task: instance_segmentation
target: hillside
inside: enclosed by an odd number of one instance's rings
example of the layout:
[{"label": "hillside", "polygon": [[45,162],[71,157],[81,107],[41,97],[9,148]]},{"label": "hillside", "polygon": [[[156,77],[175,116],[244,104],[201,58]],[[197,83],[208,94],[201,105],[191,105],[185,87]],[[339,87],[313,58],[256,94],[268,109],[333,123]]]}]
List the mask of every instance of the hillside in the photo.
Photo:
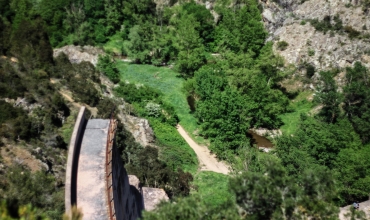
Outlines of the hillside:
[{"label": "hillside", "polygon": [[[118,0],[53,1],[3,0],[0,5],[0,184],[1,214],[15,220],[31,212],[40,218],[62,219],[64,203],[63,199],[66,153],[78,107],[87,106],[89,117],[107,118],[114,105],[119,125],[116,140],[122,159],[129,174],[136,175],[144,186],[163,188],[171,199],[153,211],[143,213],[143,219],[338,219],[345,219],[343,211],[348,209],[348,219],[366,219],[369,209],[354,210],[348,206],[355,201],[366,203],[370,190],[370,89],[370,45],[370,5],[368,0],[351,1],[333,0],[326,1],[312,0],[298,1],[216,0],[212,1]],[[197,149],[200,145],[204,147],[205,157],[212,158],[211,167],[226,163],[230,176],[202,170],[199,150],[194,151],[188,143]],[[261,152],[247,133],[252,131],[263,131],[275,147]],[[215,169],[226,174],[226,169]]]}]

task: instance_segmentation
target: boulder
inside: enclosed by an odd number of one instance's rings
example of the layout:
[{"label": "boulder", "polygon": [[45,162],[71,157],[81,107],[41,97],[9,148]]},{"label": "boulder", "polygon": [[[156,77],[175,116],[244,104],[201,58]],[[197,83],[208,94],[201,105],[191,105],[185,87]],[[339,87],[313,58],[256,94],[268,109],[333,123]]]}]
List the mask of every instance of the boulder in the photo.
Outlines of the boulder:
[{"label": "boulder", "polygon": [[169,199],[167,195],[163,189],[144,187],[142,189],[144,202],[144,206],[146,211],[151,211],[155,209],[158,204],[162,201],[168,201]]},{"label": "boulder", "polygon": [[99,55],[103,55],[105,54],[103,50],[99,48],[91,46],[80,46],[68,45],[61,48],[54,49],[53,57],[57,57],[58,56],[62,53],[66,54],[71,63],[80,63],[83,61],[89,62],[96,66],[98,62],[98,59]]}]

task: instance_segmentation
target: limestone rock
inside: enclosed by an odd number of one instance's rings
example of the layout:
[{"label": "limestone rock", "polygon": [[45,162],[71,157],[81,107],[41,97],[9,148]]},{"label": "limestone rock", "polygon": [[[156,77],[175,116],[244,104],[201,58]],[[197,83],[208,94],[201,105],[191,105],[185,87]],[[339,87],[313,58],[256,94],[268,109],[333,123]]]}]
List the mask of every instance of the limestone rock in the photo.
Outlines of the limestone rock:
[{"label": "limestone rock", "polygon": [[272,13],[269,9],[267,9],[263,11],[262,15],[264,18],[270,22],[274,23],[275,21],[275,20]]},{"label": "limestone rock", "polygon": [[96,47],[90,46],[80,46],[68,45],[61,48],[54,49],[54,51],[53,56],[56,57],[60,55],[62,53],[66,54],[69,59],[71,63],[79,63],[83,61],[86,61],[92,63],[95,67],[97,64],[98,60],[98,56],[101,55],[105,54],[103,50]]},{"label": "limestone rock", "polygon": [[129,183],[132,187],[133,185],[140,193],[140,180],[134,175],[128,175]]},{"label": "limestone rock", "polygon": [[129,115],[124,115],[123,120],[122,120],[124,125],[126,129],[132,133],[134,137],[136,142],[140,143],[143,146],[151,145],[152,142],[153,144],[154,138],[154,134],[152,129],[149,124],[148,120],[141,118],[136,117]]},{"label": "limestone rock", "polygon": [[144,206],[146,211],[150,211],[154,210],[159,203],[164,200],[164,201],[168,201],[169,199],[167,195],[163,189],[144,187],[142,189],[144,201]]},{"label": "limestone rock", "polygon": [[[301,1],[287,0],[261,0],[260,3],[263,9],[263,20],[266,28],[270,35],[268,40],[274,42],[275,46],[274,48],[277,53],[284,57],[287,63],[299,66],[305,63],[308,63],[315,66],[316,70],[324,70],[338,67],[342,68],[353,65],[357,61],[362,61],[368,67],[370,67],[370,61],[367,56],[370,52],[370,17],[362,10],[361,1],[349,0],[330,0],[326,1],[318,0]],[[329,31],[325,33],[318,31],[310,24],[309,20],[314,19],[323,20],[326,16],[330,16],[334,25],[333,16],[339,16],[343,26],[340,34],[338,31]],[[349,38],[348,34],[344,32],[344,26],[348,26],[361,33],[362,38]],[[286,50],[280,51],[276,47],[278,41],[285,41],[289,44]]]}]

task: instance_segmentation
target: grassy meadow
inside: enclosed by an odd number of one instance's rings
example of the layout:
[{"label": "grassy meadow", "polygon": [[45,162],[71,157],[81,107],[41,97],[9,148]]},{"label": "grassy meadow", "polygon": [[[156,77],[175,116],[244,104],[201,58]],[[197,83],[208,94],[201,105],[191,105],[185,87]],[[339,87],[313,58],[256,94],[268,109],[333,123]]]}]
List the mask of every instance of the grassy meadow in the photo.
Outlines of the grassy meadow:
[{"label": "grassy meadow", "polygon": [[217,173],[208,171],[202,171],[194,175],[193,185],[196,186],[196,190],[192,190],[191,194],[197,194],[206,202],[208,206],[214,207],[216,208],[230,200],[235,200],[234,196],[228,189],[228,180],[229,176],[222,174]]},{"label": "grassy meadow", "polygon": [[169,68],[165,67],[157,67],[149,65],[142,65],[132,64],[125,62],[121,61],[117,61],[117,66],[121,72],[121,81],[127,81],[131,83],[142,84],[156,89],[160,91],[164,94],[163,100],[168,103],[172,105],[175,109],[178,116],[180,120],[180,123],[189,134],[196,142],[204,144],[206,142],[202,137],[194,135],[196,131],[198,126],[195,117],[191,114],[189,106],[185,95],[182,91],[183,83],[185,80],[179,76],[179,74]]},{"label": "grassy meadow", "polygon": [[295,99],[290,102],[290,107],[291,111],[282,115],[281,118],[284,124],[281,128],[280,128],[283,133],[289,135],[294,133],[299,123],[300,117],[301,114],[305,114],[309,113],[314,106],[313,102],[309,100],[309,97],[312,96],[312,92],[308,91],[307,91],[299,93],[299,94]]}]

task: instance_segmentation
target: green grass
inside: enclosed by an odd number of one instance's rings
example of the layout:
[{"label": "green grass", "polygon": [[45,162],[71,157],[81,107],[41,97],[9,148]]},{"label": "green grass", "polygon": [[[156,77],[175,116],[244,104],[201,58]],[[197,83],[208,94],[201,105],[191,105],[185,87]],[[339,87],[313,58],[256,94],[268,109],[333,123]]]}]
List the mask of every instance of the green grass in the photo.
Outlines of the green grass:
[{"label": "green grass", "polygon": [[156,137],[156,141],[160,148],[160,156],[161,160],[165,161],[169,167],[174,168],[180,168],[184,170],[193,174],[196,173],[198,166],[198,162],[197,157],[195,153],[185,141],[177,131],[176,128],[166,123],[163,123],[156,119],[150,117],[149,122],[152,127]]},{"label": "green grass", "polygon": [[229,200],[235,200],[234,196],[228,189],[228,176],[223,174],[206,171],[196,173],[194,177],[193,185],[197,186],[197,190],[192,191],[191,194],[198,194],[206,202],[208,206],[211,206],[215,208],[218,207]]},{"label": "green grass", "polygon": [[312,96],[312,92],[305,91],[307,92],[305,92],[300,93],[290,104],[290,108],[294,110],[291,112],[286,113],[281,116],[281,118],[284,124],[280,129],[281,129],[283,133],[288,135],[293,134],[296,130],[299,122],[300,116],[302,114],[307,113],[315,106],[312,102],[307,100],[307,99],[311,94]]},{"label": "green grass", "polygon": [[190,113],[190,109],[188,105],[186,97],[182,90],[184,79],[180,77],[178,73],[168,68],[164,67],[157,67],[149,65],[140,65],[125,63],[127,62],[117,61],[117,66],[121,73],[121,80],[126,81],[133,83],[143,84],[150,87],[154,88],[160,91],[164,94],[163,100],[173,106],[180,120],[180,123],[189,134],[196,142],[201,143],[207,142],[200,136],[195,136],[194,133],[197,130],[198,126],[197,122],[193,115]]}]

